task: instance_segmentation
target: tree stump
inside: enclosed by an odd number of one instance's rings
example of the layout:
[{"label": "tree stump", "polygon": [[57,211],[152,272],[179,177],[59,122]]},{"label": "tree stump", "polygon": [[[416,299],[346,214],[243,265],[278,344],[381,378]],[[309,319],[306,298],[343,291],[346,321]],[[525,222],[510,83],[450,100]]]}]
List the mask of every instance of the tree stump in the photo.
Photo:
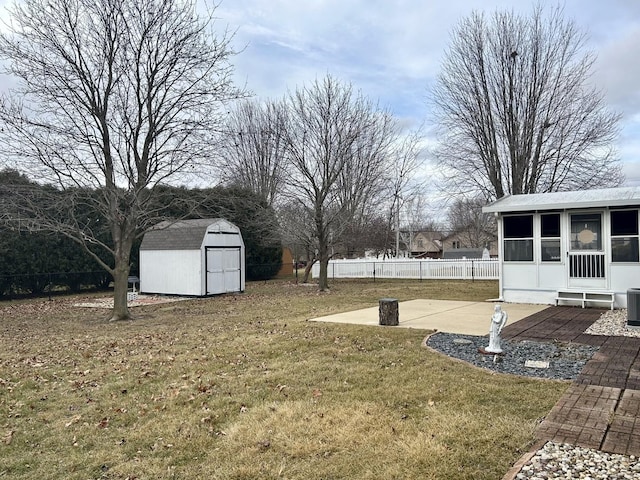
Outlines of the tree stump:
[{"label": "tree stump", "polygon": [[395,326],[399,325],[399,317],[398,300],[391,298],[384,298],[379,300],[379,325],[390,326]]}]

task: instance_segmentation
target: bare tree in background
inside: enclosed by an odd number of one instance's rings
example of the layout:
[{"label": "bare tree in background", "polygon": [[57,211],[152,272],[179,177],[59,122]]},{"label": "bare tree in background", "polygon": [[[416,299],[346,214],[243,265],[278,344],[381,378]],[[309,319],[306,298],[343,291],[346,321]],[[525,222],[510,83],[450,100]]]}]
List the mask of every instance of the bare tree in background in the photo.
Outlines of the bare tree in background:
[{"label": "bare tree in background", "polygon": [[450,207],[447,216],[449,226],[451,233],[456,233],[458,238],[462,240],[464,248],[484,248],[492,242],[497,241],[497,228],[493,214],[482,213],[482,207],[486,205],[485,199],[481,196],[472,198],[457,198]]},{"label": "bare tree in background", "polygon": [[[195,2],[183,0],[25,0],[13,7],[9,30],[0,36],[0,56],[10,62],[6,72],[20,80],[12,98],[4,98],[0,107],[1,145],[7,156],[16,159],[16,165],[31,177],[54,184],[61,190],[71,189],[78,202],[92,202],[109,225],[112,243],[103,243],[74,218],[53,217],[33,203],[29,219],[31,227],[60,232],[86,248],[114,278],[114,307],[111,320],[129,319],[126,297],[131,247],[136,237],[158,220],[152,187],[187,172],[213,154],[213,133],[220,125],[219,109],[222,103],[239,95],[231,82],[229,35],[218,36],[213,30],[213,11],[206,18],[195,14]],[[113,263],[106,263],[91,251],[89,245],[99,245],[112,254]],[[83,191],[99,193],[92,198],[82,196]]]},{"label": "bare tree in background", "polygon": [[408,217],[412,215],[411,206],[419,203],[423,207],[421,195],[424,189],[426,180],[418,180],[418,173],[424,164],[423,149],[421,145],[422,133],[419,129],[405,135],[393,145],[390,157],[391,161],[386,174],[386,189],[385,194],[388,204],[388,226],[387,231],[390,236],[395,230],[395,257],[399,256],[401,238],[408,248],[410,246],[411,232],[404,236],[401,228],[406,227],[403,217]]},{"label": "bare tree in background", "polygon": [[462,20],[454,30],[433,95],[433,99],[442,133],[439,157],[451,172],[454,185],[458,191],[478,190],[488,199],[500,198],[505,195],[614,186],[622,182],[621,168],[611,145],[617,134],[618,115],[606,110],[601,93],[589,84],[594,56],[584,52],[585,38],[572,21],[564,20],[562,8],[553,9],[548,15],[538,6],[529,17],[520,16],[513,12],[497,12],[489,19],[477,12]]},{"label": "bare tree in background", "polygon": [[442,228],[438,221],[430,217],[428,213],[429,207],[427,200],[424,194],[418,191],[403,204],[403,213],[398,228],[397,244],[396,249],[400,248],[401,243],[409,253],[416,250],[416,245],[413,245],[414,236],[421,232],[431,240],[439,240],[442,236]]},{"label": "bare tree in background", "polygon": [[330,256],[330,245],[333,238],[339,235],[346,224],[360,215],[374,193],[380,190],[379,183],[382,179],[390,145],[393,139],[392,117],[387,113],[379,109],[360,94],[354,93],[350,85],[341,83],[330,75],[321,80],[317,80],[309,87],[299,88],[288,97],[287,152],[291,172],[288,195],[291,201],[296,202],[306,213],[305,217],[312,220],[310,227],[316,240],[320,265],[319,285],[320,291],[328,289],[327,267]]},{"label": "bare tree in background", "polygon": [[310,210],[306,208],[302,202],[290,201],[290,202],[280,205],[278,209],[278,218],[283,234],[283,243],[291,249],[296,267],[299,259],[303,257],[306,261],[304,274],[302,279],[302,283],[307,283],[309,279],[313,265],[317,260],[316,253],[318,249],[317,239],[314,234],[313,223],[313,218]]},{"label": "bare tree in background", "polygon": [[244,100],[231,112],[226,123],[222,146],[219,152],[220,158],[216,166],[222,179],[227,183],[248,188],[261,197],[272,207],[282,189],[285,179],[285,151],[284,133],[286,112],[282,102],[268,101],[264,103],[254,100]]}]

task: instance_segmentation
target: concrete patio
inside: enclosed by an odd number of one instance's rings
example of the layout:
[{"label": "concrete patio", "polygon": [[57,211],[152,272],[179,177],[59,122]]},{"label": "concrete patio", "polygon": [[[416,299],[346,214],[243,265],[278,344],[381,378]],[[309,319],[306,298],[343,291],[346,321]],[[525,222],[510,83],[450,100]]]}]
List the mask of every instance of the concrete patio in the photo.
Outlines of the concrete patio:
[{"label": "concrete patio", "polygon": [[[489,302],[473,302],[419,299],[399,303],[399,327],[441,331],[449,333],[479,335],[484,335],[488,334],[495,303]],[[379,319],[378,306],[311,319],[308,321],[342,323],[364,325],[378,325]],[[548,308],[548,305],[514,304],[501,303],[503,309],[508,315],[508,325]]]}]

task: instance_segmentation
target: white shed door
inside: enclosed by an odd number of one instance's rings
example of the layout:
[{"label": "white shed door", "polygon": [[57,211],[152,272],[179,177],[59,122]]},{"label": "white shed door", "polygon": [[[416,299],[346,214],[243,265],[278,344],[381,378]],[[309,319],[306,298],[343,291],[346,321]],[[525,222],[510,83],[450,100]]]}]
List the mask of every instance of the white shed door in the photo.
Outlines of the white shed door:
[{"label": "white shed door", "polygon": [[224,279],[226,292],[236,292],[240,291],[240,278],[241,274],[240,257],[240,248],[226,248],[224,254]]},{"label": "white shed door", "polygon": [[207,281],[207,294],[217,294],[240,291],[241,272],[240,265],[240,248],[207,248],[206,253]]}]

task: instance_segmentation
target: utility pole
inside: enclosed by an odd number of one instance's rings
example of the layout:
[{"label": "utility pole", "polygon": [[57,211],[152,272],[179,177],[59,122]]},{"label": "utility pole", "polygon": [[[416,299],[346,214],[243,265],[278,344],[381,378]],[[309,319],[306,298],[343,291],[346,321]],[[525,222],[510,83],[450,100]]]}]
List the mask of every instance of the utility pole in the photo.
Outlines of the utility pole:
[{"label": "utility pole", "polygon": [[395,194],[396,213],[396,259],[400,257],[399,252],[400,254],[400,208],[399,195]]}]

